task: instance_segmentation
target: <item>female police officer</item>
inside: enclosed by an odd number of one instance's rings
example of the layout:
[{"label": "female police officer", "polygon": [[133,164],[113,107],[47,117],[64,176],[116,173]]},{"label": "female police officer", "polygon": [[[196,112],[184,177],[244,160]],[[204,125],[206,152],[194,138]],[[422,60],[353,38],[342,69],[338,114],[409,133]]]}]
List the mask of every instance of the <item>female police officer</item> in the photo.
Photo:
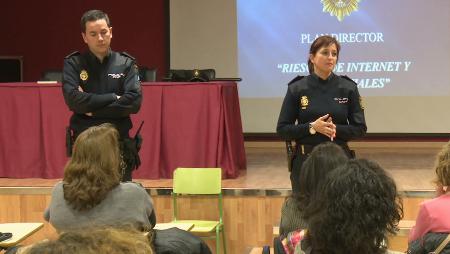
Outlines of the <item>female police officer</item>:
[{"label": "female police officer", "polygon": [[348,140],[363,136],[367,129],[361,100],[356,83],[346,76],[334,75],[333,70],[338,60],[340,48],[339,44],[335,38],[326,35],[317,38],[312,44],[310,48],[308,64],[310,75],[305,77],[298,77],[290,82],[282,106],[277,125],[277,132],[284,140],[296,140],[296,149],[294,155],[290,178],[294,194],[298,191],[299,174],[301,166],[313,147],[323,142],[331,141],[341,146],[349,157],[354,157],[347,144]]}]

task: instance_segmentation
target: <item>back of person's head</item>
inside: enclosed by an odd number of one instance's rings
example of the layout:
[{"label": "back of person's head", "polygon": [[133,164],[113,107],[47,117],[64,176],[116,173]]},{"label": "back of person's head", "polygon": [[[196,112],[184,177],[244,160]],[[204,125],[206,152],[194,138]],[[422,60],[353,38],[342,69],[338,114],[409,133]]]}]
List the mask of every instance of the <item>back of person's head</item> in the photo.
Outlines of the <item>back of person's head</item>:
[{"label": "back of person's head", "polygon": [[450,142],[447,142],[438,154],[436,158],[435,166],[436,178],[436,183],[441,186],[450,186]]},{"label": "back of person's head", "polygon": [[84,13],[80,21],[81,30],[84,34],[86,31],[86,23],[103,19],[105,20],[108,27],[111,27],[111,23],[109,18],[107,14],[100,10],[89,10]]},{"label": "back of person's head", "polygon": [[124,229],[110,228],[101,228],[99,229],[86,229],[82,231],[71,231],[62,233],[57,240],[43,242],[36,244],[26,251],[24,252],[28,254],[104,254],[153,254],[149,239],[142,232],[136,231],[131,228]]},{"label": "back of person's head", "polygon": [[74,145],[72,157],[68,162],[64,170],[64,177],[63,181],[64,195],[65,200],[76,210],[86,210],[91,208],[100,203],[113,188],[120,184],[121,176],[119,170],[119,166],[121,161],[120,156],[118,138],[118,131],[110,124],[102,124],[102,125],[91,127],[80,134],[76,140]]},{"label": "back of person's head", "polygon": [[386,253],[386,247],[383,243],[386,239],[388,233],[395,234],[399,222],[403,216],[403,209],[401,200],[398,195],[395,183],[378,164],[362,159],[348,161],[345,165],[339,167],[328,174],[316,199],[313,206],[309,207],[305,215],[309,223],[307,235],[307,241],[312,247],[315,253]]},{"label": "back of person's head", "polygon": [[294,194],[299,202],[299,205],[303,208],[309,204],[320,184],[325,178],[328,173],[337,167],[345,163],[349,159],[341,147],[331,142],[326,142],[315,147],[303,164],[299,177],[299,193]]}]

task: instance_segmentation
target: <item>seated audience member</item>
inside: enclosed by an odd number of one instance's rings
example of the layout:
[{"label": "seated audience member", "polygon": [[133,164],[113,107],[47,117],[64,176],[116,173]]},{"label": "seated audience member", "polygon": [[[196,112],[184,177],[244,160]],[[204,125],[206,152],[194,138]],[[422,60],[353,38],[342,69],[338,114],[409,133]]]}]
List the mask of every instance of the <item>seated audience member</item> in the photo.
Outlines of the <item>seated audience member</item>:
[{"label": "seated audience member", "polygon": [[341,147],[331,142],[326,142],[315,147],[304,163],[300,172],[299,181],[299,192],[294,194],[286,199],[282,207],[280,227],[280,236],[285,237],[289,232],[306,228],[306,223],[303,217],[303,212],[305,208],[310,202],[316,191],[328,172],[345,163],[349,159]]},{"label": "seated audience member", "polygon": [[121,177],[119,168],[121,161],[118,144],[118,132],[109,123],[91,127],[79,135],[75,142],[72,156],[65,168],[64,179],[54,187],[50,204],[43,216],[60,232],[67,232],[73,230],[78,230],[89,227],[98,227],[109,226],[120,227],[130,224],[142,231],[149,231],[155,236],[151,240],[157,254],[176,254],[180,253],[193,254],[211,254],[208,246],[198,237],[184,231],[175,229],[161,230],[151,230],[156,222],[151,198],[140,185],[130,182],[120,182]]},{"label": "seated audience member", "polygon": [[367,254],[390,253],[385,245],[388,233],[394,234],[397,230],[397,226],[403,215],[403,210],[401,200],[398,195],[395,183],[378,164],[363,159],[349,160],[345,165],[339,167],[329,173],[314,198],[312,203],[305,209],[304,217],[308,222],[308,229],[291,232],[282,241],[285,253],[337,254],[360,253]]},{"label": "seated audience member", "polygon": [[86,228],[83,230],[79,230],[64,232],[56,240],[44,241],[36,244],[27,248],[22,248],[21,253],[28,254],[111,254],[153,254],[154,252],[150,244],[149,237],[138,231],[130,229],[106,228],[101,228],[97,229],[93,228]]},{"label": "seated audience member", "polygon": [[51,202],[44,214],[45,219],[51,223],[59,232],[97,226],[115,226],[123,224],[131,224],[144,231],[154,227],[156,221],[152,200],[144,188],[138,184],[130,182],[121,183],[120,167],[121,159],[118,142],[118,131],[110,124],[103,124],[99,126],[91,127],[80,134],[75,142],[72,156],[65,167],[63,181],[56,184],[52,191]]},{"label": "seated audience member", "polygon": [[436,180],[435,179],[436,187],[436,198],[423,202],[420,206],[419,212],[416,220],[416,224],[410,232],[409,239],[410,244],[414,241],[419,240],[428,233],[450,233],[450,154],[450,141],[442,149],[437,156],[435,164]]}]

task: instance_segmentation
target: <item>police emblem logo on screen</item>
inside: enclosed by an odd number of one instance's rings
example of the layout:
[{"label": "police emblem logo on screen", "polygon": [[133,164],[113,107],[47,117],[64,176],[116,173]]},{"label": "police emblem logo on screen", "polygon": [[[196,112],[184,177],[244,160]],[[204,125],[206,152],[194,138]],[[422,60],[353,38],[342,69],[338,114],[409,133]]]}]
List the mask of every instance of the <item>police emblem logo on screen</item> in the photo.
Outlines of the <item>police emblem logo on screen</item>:
[{"label": "police emblem logo on screen", "polygon": [[80,73],[80,78],[82,81],[86,81],[88,78],[88,72],[86,70],[82,70]]},{"label": "police emblem logo on screen", "polygon": [[323,12],[328,12],[332,16],[336,16],[336,17],[339,21],[343,20],[345,16],[349,16],[352,12],[358,10],[358,4],[361,0],[320,0],[323,5]]},{"label": "police emblem logo on screen", "polygon": [[308,107],[309,102],[308,98],[306,97],[308,96],[302,96],[300,100],[300,103],[301,109],[306,109],[307,105]]}]

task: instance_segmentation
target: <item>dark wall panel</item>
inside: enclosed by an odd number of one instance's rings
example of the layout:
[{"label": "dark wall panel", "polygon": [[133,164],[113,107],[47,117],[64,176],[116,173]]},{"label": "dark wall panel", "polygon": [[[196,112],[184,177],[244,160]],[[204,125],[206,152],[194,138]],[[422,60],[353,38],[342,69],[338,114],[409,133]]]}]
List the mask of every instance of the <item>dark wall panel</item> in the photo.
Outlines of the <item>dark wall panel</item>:
[{"label": "dark wall panel", "polygon": [[167,40],[168,29],[166,4],[164,0],[151,0],[109,1],[102,0],[94,1],[81,0],[75,1],[61,1],[53,0],[31,1],[16,0],[18,1],[5,1],[2,5],[2,13],[0,17],[0,56],[23,56],[23,71],[24,81],[35,81],[39,79],[43,71],[47,69],[62,69],[63,57],[76,50],[83,52],[86,48],[81,36],[80,23],[81,15],[88,9],[100,9],[107,12],[112,22],[113,31],[112,48],[116,51],[125,51],[137,58],[139,65],[158,68],[158,78],[162,77],[166,70],[168,65],[167,53],[169,44]]}]

